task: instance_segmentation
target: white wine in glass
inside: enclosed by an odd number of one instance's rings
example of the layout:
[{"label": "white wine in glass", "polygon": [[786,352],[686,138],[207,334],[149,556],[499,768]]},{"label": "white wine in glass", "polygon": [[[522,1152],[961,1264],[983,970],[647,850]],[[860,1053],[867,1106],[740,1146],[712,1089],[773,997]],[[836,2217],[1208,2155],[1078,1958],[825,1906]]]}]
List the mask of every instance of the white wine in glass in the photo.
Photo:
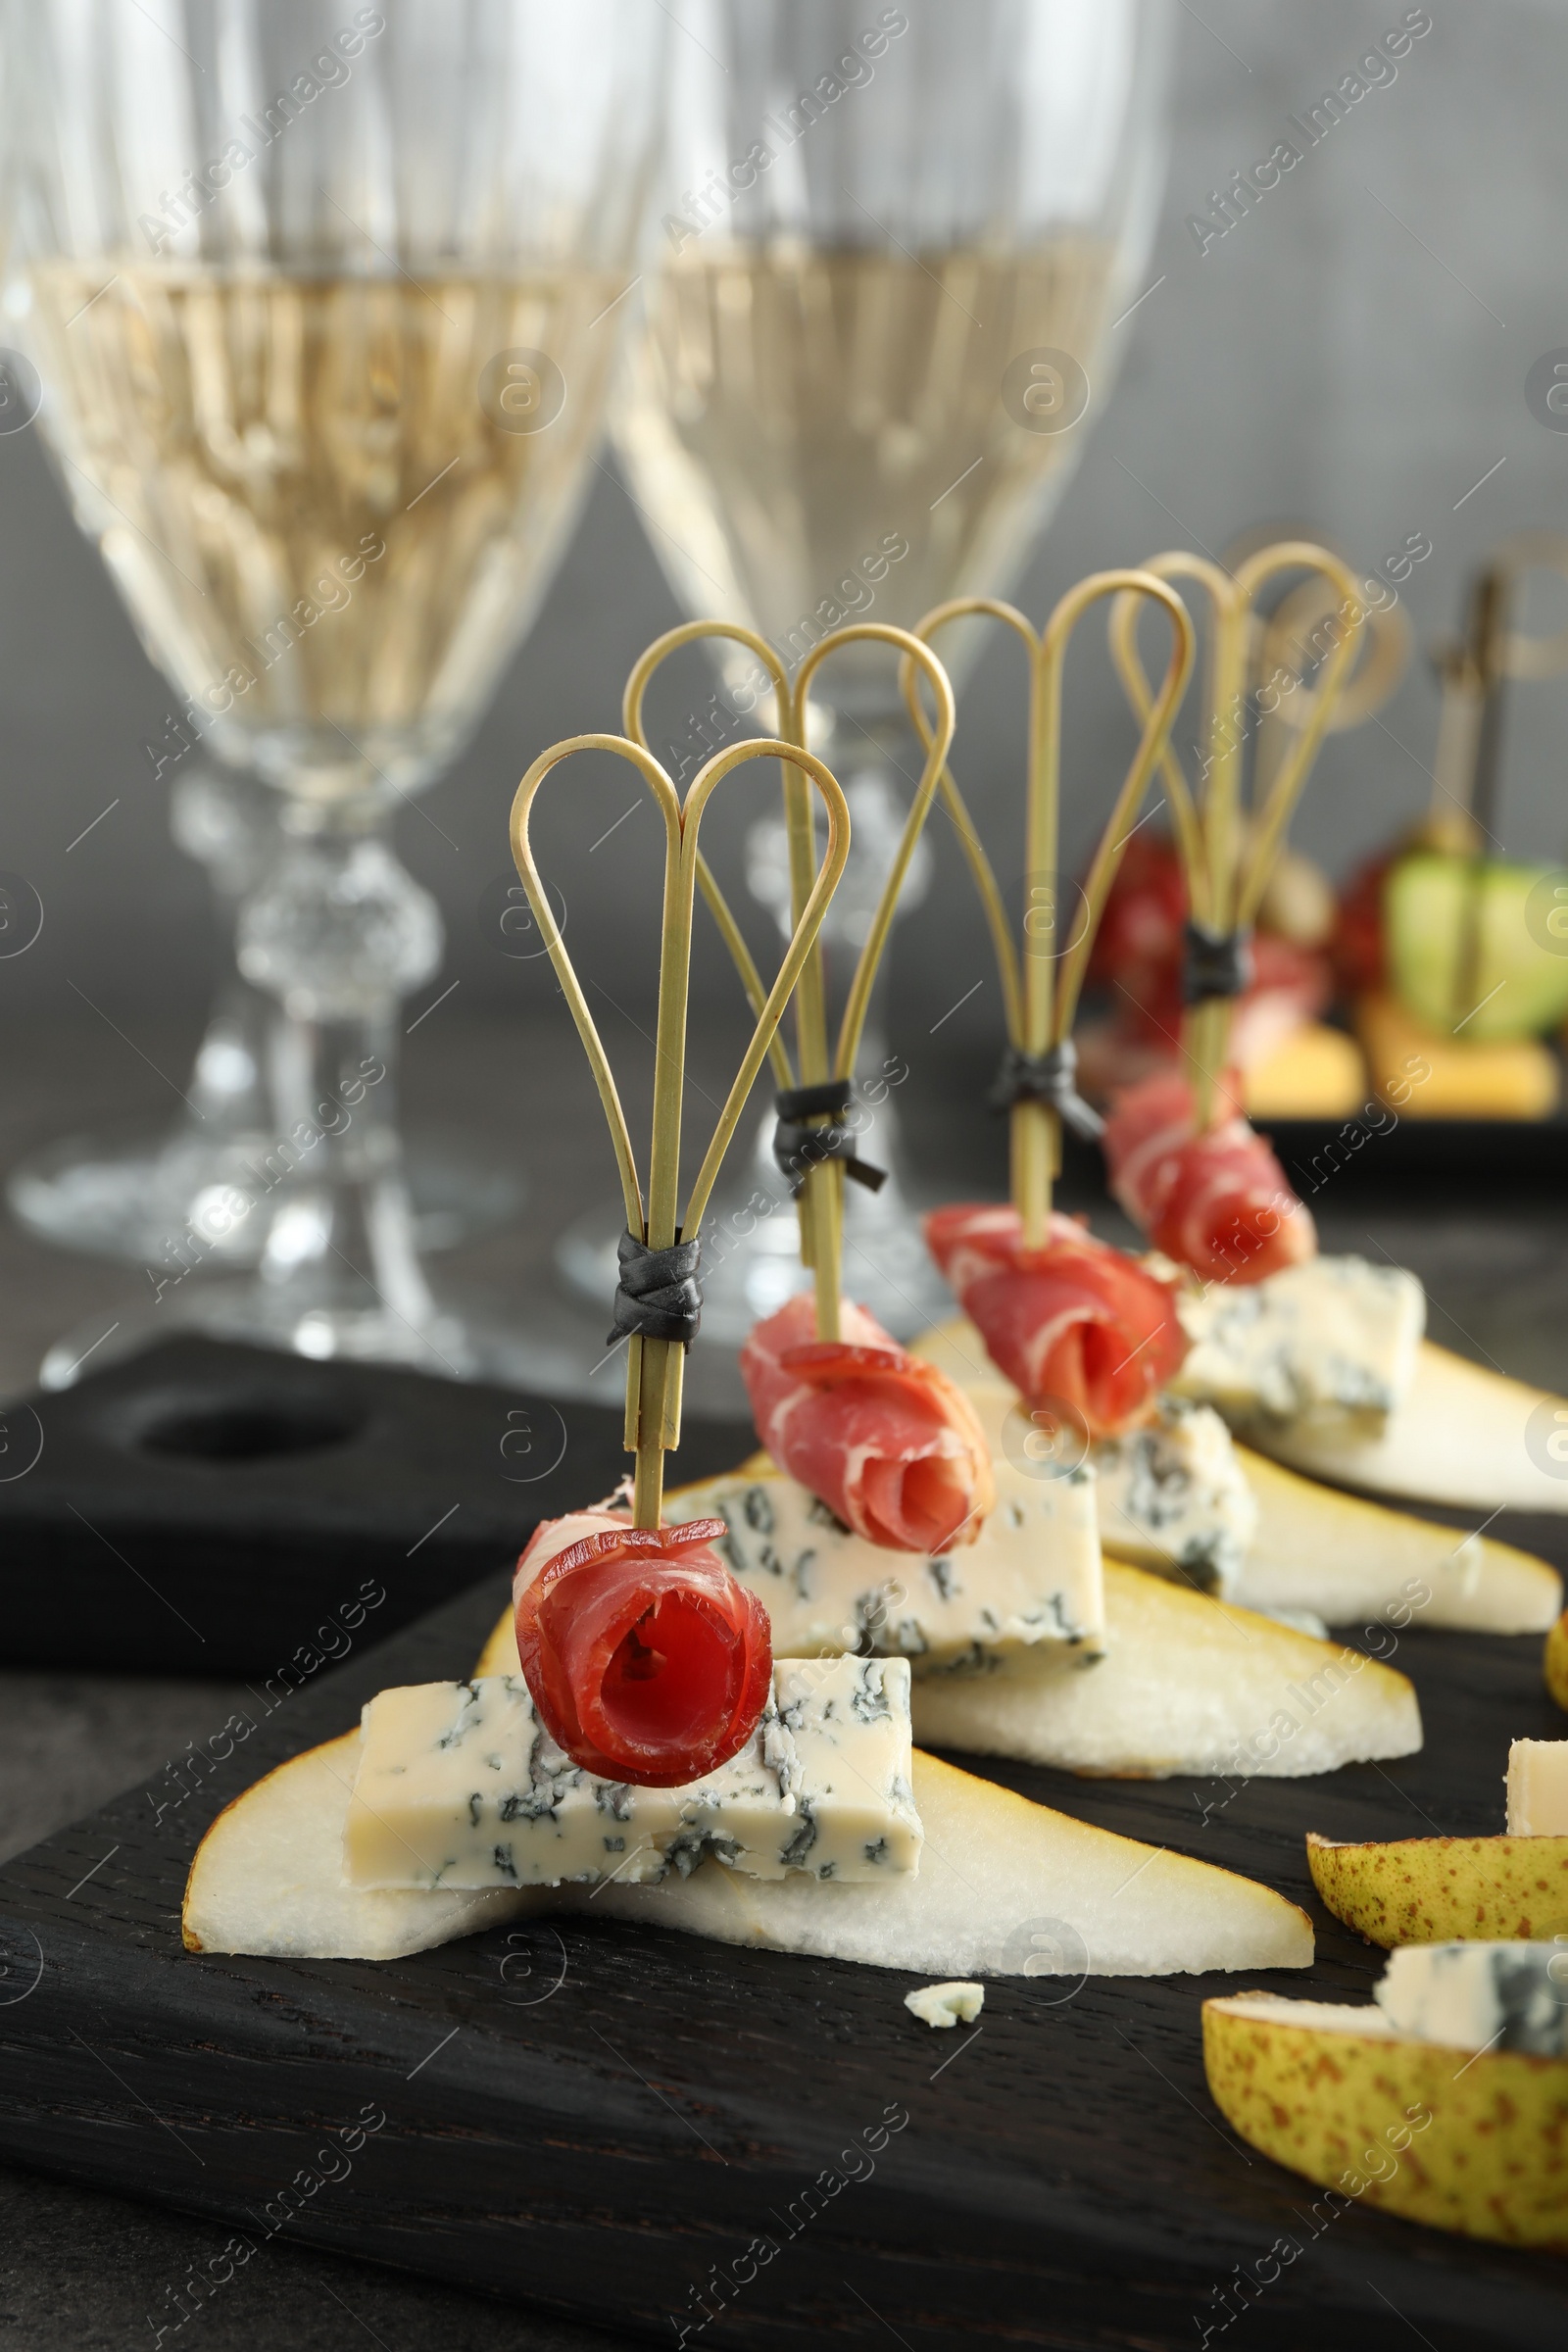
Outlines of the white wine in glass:
[{"label": "white wine in glass", "polygon": [[[995,593],[1017,572],[1067,481],[1080,445],[1067,371],[1046,360],[1018,387],[1023,425],[1002,392],[1012,357],[1042,350],[1076,356],[1089,382],[1098,378],[1117,258],[1110,242],[1069,229],[1011,252],[974,247],[918,258],[894,251],[804,249],[787,237],[761,247],[704,242],[665,263],[649,289],[646,331],[631,356],[615,432],[668,576],[692,613],[743,619],[795,661],[843,613],[909,624],[950,595]],[[876,719],[891,710],[888,653],[858,646],[839,657],[828,680],[839,712]]]},{"label": "white wine in glass", "polygon": [[[95,515],[100,550],[130,610],[220,746],[258,753],[277,779],[327,792],[357,753],[397,784],[425,781],[465,737],[496,665],[561,539],[599,422],[614,341],[591,330],[625,279],[592,268],[542,274],[423,273],[420,279],[267,270],[152,268],[53,261],[32,273],[36,341],[54,398],[53,434]],[[514,431],[506,408],[479,393],[490,357],[517,348],[547,352],[573,395],[543,430]]]},{"label": "white wine in glass", "polygon": [[[124,1317],[122,1345],[178,1319],[327,1357],[397,1360],[463,1376],[506,1367],[506,1341],[437,1307],[418,1257],[395,1106],[399,1000],[438,969],[441,918],[391,849],[391,820],[461,750],[537,609],[585,489],[662,130],[667,20],[634,0],[388,1],[352,11],[326,0],[30,0],[13,15],[26,123],[19,215],[21,322],[45,381],[41,421],[81,526],[95,539],[148,652],[175,687],[191,734],[278,788],[280,848],[238,916],[240,968],[279,1002],[286,1049],[273,1054],[275,1131],[253,1175],[217,1188],[172,1247],[182,1276],[218,1262],[237,1221],[266,1227],[254,1282],[191,1284],[140,1325]],[[69,1341],[45,1376],[70,1376]]]}]

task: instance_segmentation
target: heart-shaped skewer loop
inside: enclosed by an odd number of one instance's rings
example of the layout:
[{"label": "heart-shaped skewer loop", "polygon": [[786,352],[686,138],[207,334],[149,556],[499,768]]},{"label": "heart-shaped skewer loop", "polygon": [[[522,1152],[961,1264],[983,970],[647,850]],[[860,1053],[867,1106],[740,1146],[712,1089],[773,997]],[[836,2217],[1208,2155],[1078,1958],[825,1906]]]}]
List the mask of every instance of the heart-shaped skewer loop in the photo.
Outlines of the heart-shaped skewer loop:
[{"label": "heart-shaped skewer loop", "polygon": [[[1146,569],[1116,569],[1089,575],[1061,598],[1039,633],[1016,607],[989,598],[957,598],[932,609],[915,631],[922,641],[958,618],[990,617],[1009,628],[1026,646],[1030,662],[1024,900],[1020,955],[994,869],[946,761],[940,782],[984,909],[998,962],[1009,1042],[998,1092],[1010,1116],[1011,1190],[1026,1249],[1041,1247],[1049,1228],[1054,1184],[1060,1167],[1062,1120],[1084,1134],[1097,1134],[1100,1122],[1077,1094],[1072,1030],[1095,935],[1123,852],[1192,672],[1197,635],[1177,592]],[[1060,874],[1060,748],[1064,660],[1071,633],[1090,607],[1107,596],[1163,608],[1172,627],[1172,647],[1162,686],[1142,714],[1142,731],[1081,889]],[[924,742],[934,741],[911,665],[903,677],[906,702]]]},{"label": "heart-shaped skewer loop", "polygon": [[[1162,775],[1187,881],[1190,907],[1187,1033],[1183,1043],[1194,1069],[1198,1131],[1206,1132],[1227,1110],[1222,1080],[1228,1054],[1232,1004],[1245,974],[1247,940],[1293,815],[1357,652],[1367,611],[1348,566],[1329,550],[1308,541],[1287,540],[1256,550],[1231,573],[1204,558],[1178,551],[1154,557],[1144,568],[1163,580],[1191,581],[1203,590],[1211,612],[1211,626],[1205,679],[1205,749],[1197,787],[1190,787],[1178,756],[1167,741],[1161,760]],[[1294,733],[1258,803],[1248,811],[1242,786],[1253,697],[1289,691],[1295,676],[1278,664],[1269,678],[1253,679],[1254,647],[1267,636],[1253,625],[1256,600],[1264,584],[1284,573],[1303,571],[1324,580],[1337,598],[1336,623],[1304,724]],[[1152,697],[1137,652],[1138,607],[1122,598],[1112,612],[1109,644],[1134,712],[1147,719]]]},{"label": "heart-shaped skewer loop", "polygon": [[[558,743],[534,760],[519,784],[512,809],[511,836],[514,860],[589,1061],[610,1130],[622,1187],[632,1264],[694,1243],[722,1160],[792,991],[799,981],[849,854],[849,816],[842,791],[826,763],[782,739],[748,740],[717,753],[703,765],[682,801],[664,768],[643,746],[625,737],[591,732]],[[773,982],[762,1001],[748,1046],[680,1215],[677,1204],[692,928],[701,820],[715,787],[738,767],[762,758],[786,758],[805,787],[813,785],[827,810],[827,848]],[[665,836],[653,1118],[645,1201],[631,1139],[610,1062],[546,893],[529,839],[533,805],[547,777],[565,760],[584,751],[610,752],[630,761],[648,787],[662,818]],[[636,1456],[633,1503],[634,1525],[654,1529],[661,1523],[663,1452],[678,1445],[685,1339],[656,1335],[652,1326],[678,1318],[677,1309],[640,1307],[624,1280],[616,1300],[617,1327],[628,1332],[626,1444]],[[678,1287],[695,1278],[695,1265],[668,1259],[651,1272]]]},{"label": "heart-shaped skewer loop", "polygon": [[[750,651],[770,682],[781,729],[786,729],[793,710],[787,671],[773,648],[759,634],[741,624],[697,619],[668,630],[646,649],[629,674],[622,699],[622,733],[652,755],[653,749],[645,724],[644,710],[649,684],[663,662],[683,647],[694,642],[727,641]],[[698,855],[697,882],[738,973],[754,1015],[760,1015],[767,993],[744,936],[705,856]],[[795,1084],[783,1036],[776,1032],[769,1046],[769,1059],[780,1089]],[[811,973],[820,967],[821,947],[813,941],[796,994],[797,1018],[803,995],[809,992]]]},{"label": "heart-shaped skewer loop", "polygon": [[[822,637],[801,662],[792,681],[774,649],[756,633],[737,624],[699,620],[669,631],[647,650],[628,679],[624,707],[625,733],[648,750],[644,709],[648,685],[661,662],[680,648],[699,640],[721,640],[745,647],[758,659],[774,694],[781,736],[804,748],[809,686],[826,661],[852,642],[884,644],[923,673],[936,703],[935,730],[927,739],[928,757],[856,965],[836,1041],[830,1049],[825,978],[819,945],[807,957],[796,994],[796,1057],[793,1067],[781,1037],[770,1048],[773,1066],[781,1091],[839,1092],[839,1108],[803,1111],[790,1122],[806,1144],[796,1168],[803,1261],[814,1272],[817,1340],[836,1342],[840,1335],[843,1184],[854,1144],[842,1127],[873,986],[905,879],[940,781],[956,722],[951,684],[938,658],[908,631],[876,621],[846,624]],[[786,760],[783,787],[793,915],[798,925],[818,881],[818,844],[807,781],[810,761]],[[761,999],[761,983],[737,922],[706,867],[698,878],[755,1010]],[[812,1133],[825,1135],[821,1154],[811,1149]],[[829,1129],[834,1131],[831,1155],[825,1147]]]}]

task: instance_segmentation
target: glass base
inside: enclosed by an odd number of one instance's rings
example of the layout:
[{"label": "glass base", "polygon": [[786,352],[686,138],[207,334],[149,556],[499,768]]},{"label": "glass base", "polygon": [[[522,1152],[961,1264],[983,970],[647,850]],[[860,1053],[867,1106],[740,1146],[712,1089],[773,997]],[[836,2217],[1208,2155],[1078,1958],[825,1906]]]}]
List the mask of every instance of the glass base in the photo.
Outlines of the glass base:
[{"label": "glass base", "polygon": [[[456,1294],[442,1298],[430,1324],[417,1332],[392,1314],[308,1311],[292,1316],[252,1282],[212,1280],[167,1296],[157,1306],[98,1315],[58,1339],[42,1360],[38,1385],[57,1393],[110,1363],[177,1334],[191,1333],[302,1354],[315,1361],[368,1362],[512,1389],[521,1396],[589,1402],[619,1416],[624,1408],[624,1347],[606,1347],[607,1314],[561,1295],[538,1300],[522,1330],[500,1329],[485,1319],[483,1302]],[[745,1418],[747,1409],[734,1350],[701,1343],[688,1360],[682,1407],[687,1420]]]},{"label": "glass base", "polygon": [[418,1371],[438,1378],[511,1385],[531,1377],[533,1358],[513,1335],[490,1326],[460,1299],[442,1299],[424,1322],[416,1325],[388,1308],[300,1304],[255,1281],[218,1278],[170,1292],[153,1306],[133,1308],[109,1321],[103,1313],[64,1334],[45,1353],[38,1376],[44,1390],[62,1391],[92,1371],[174,1336],[191,1333],[300,1355],[317,1362],[368,1363]]},{"label": "glass base", "polygon": [[[201,1205],[235,1187],[251,1193],[269,1146],[266,1138],[235,1139],[215,1147],[203,1137],[140,1131],[110,1138],[67,1137],[22,1161],[7,1180],[5,1198],[23,1227],[56,1247],[139,1267],[184,1262],[192,1230],[206,1231]],[[481,1148],[446,1134],[439,1145],[423,1143],[416,1132],[407,1151],[417,1246],[421,1254],[453,1249],[514,1222],[525,1198],[525,1182],[514,1169],[486,1159]],[[249,1268],[259,1261],[267,1218],[257,1214],[239,1221],[220,1239],[204,1244],[204,1255],[218,1271]]]}]

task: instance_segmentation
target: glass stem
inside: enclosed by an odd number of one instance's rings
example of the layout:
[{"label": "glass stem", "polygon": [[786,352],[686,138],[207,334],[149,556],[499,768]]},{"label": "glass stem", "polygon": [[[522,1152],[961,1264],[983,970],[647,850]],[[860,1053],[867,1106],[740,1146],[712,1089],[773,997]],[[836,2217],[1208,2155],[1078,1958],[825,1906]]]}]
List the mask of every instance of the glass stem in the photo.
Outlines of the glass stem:
[{"label": "glass stem", "polygon": [[291,1188],[270,1224],[260,1271],[265,1283],[308,1281],[313,1297],[368,1309],[378,1301],[396,1315],[419,1325],[430,1316],[431,1298],[416,1251],[397,1114],[397,1026],[395,1003],[384,1009],[336,1020],[286,1017],[274,1027],[270,1071],[279,1138],[270,1156],[283,1165]]},{"label": "glass stem", "polygon": [[240,911],[239,960],[246,977],[274,994],[284,1010],[271,1038],[270,1076],[277,1131],[256,1175],[272,1204],[260,1274],[273,1294],[297,1293],[303,1316],[324,1318],[322,1340],[335,1323],[389,1317],[413,1338],[432,1320],[433,1304],[416,1250],[396,1109],[400,998],[439,968],[442,925],[434,902],[401,867],[388,839],[389,811],[382,796],[362,792],[328,800],[296,799],[286,809],[278,858]]},{"label": "glass stem", "polygon": [[176,845],[205,869],[214,895],[221,966],[203,1038],[196,1054],[180,1124],[185,1133],[216,1152],[230,1140],[266,1134],[272,1121],[267,1078],[271,1030],[284,1017],[274,1003],[240,976],[235,958],[238,907],[277,857],[277,793],[252,777],[206,764],[177,771],[171,796],[171,827]]}]

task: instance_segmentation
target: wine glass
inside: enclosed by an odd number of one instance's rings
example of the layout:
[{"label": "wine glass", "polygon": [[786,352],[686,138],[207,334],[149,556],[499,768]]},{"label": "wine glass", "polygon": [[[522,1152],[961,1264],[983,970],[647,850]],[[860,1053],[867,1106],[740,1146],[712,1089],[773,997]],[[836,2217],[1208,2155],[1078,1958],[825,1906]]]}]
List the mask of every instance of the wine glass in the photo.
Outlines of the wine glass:
[{"label": "wine glass", "polygon": [[[65,1135],[25,1156],[5,1179],[6,1203],[23,1225],[58,1247],[177,1275],[214,1201],[237,1207],[249,1161],[268,1152],[275,1126],[269,1073],[311,1050],[286,1008],[243,977],[235,957],[238,911],[262,878],[279,844],[280,795],[252,774],[202,757],[183,739],[170,788],[170,827],[175,846],[205,869],[211,886],[220,965],[206,1020],[173,1121],[154,1130],[139,1123],[122,1133]],[[408,1182],[421,1252],[454,1248],[512,1220],[525,1196],[520,1172],[487,1156],[471,1136],[422,1136],[416,1130],[407,1144]],[[270,1218],[263,1200],[212,1235],[208,1264],[245,1268],[260,1262]]]},{"label": "wine glass", "polygon": [[261,1208],[267,1232],[254,1281],[187,1286],[173,1313],[318,1356],[397,1360],[462,1376],[487,1368],[484,1339],[435,1302],[416,1247],[395,1107],[398,999],[437,971],[442,932],[436,906],[395,858],[391,818],[457,755],[536,611],[584,491],[662,123],[665,19],[631,0],[488,0],[456,9],[446,0],[31,0],[16,20],[26,124],[19,220],[21,327],[45,382],[44,427],[79,523],[94,537],[145,644],[180,696],[179,721],[279,793],[277,851],[239,910],[239,967],[292,1016],[294,1052],[277,1059],[270,1150],[191,1232],[197,1258]]},{"label": "wine glass", "polygon": [[[174,845],[207,869],[227,952],[175,1118],[165,1128],[104,1139],[73,1133],[42,1148],[12,1170],[4,1188],[12,1213],[46,1241],[142,1266],[159,1267],[189,1244],[188,1225],[201,1222],[214,1187],[223,1199],[242,1181],[246,1154],[267,1149],[273,1123],[268,1079],[270,1036],[282,1016],[276,1004],[242,978],[231,958],[238,907],[257,885],[276,848],[276,794],[259,780],[197,758],[181,764],[171,787],[170,823]],[[254,1262],[260,1247],[246,1226],[265,1222],[261,1215],[239,1220],[214,1244],[213,1260],[227,1265]]]},{"label": "wine glass", "polygon": [[[940,601],[1006,592],[1059,500],[1114,373],[1109,330],[1139,292],[1162,182],[1170,21],[1165,0],[909,0],[877,13],[837,0],[687,0],[672,56],[671,178],[641,330],[611,412],[612,434],[664,574],[690,615],[743,622],[771,641],[791,669],[831,627],[864,616],[911,627]],[[842,779],[858,826],[892,831],[896,774],[916,775],[892,661],[860,644],[833,659],[808,736]],[[920,1329],[944,1298],[897,1185],[846,1200],[853,1281],[899,1336]],[[779,1304],[782,1255],[795,1231],[787,1200],[728,1255],[710,1320],[738,1288],[755,1317]],[[759,707],[750,658],[720,642],[720,720]],[[779,846],[755,838],[753,895],[787,897]],[[870,1155],[898,1168],[896,1096],[884,1091]],[[959,684],[978,641],[957,627],[943,640],[943,658]],[[861,1067],[887,1059],[885,1036],[872,1024]],[[744,1182],[768,1181],[763,1139]]]}]

